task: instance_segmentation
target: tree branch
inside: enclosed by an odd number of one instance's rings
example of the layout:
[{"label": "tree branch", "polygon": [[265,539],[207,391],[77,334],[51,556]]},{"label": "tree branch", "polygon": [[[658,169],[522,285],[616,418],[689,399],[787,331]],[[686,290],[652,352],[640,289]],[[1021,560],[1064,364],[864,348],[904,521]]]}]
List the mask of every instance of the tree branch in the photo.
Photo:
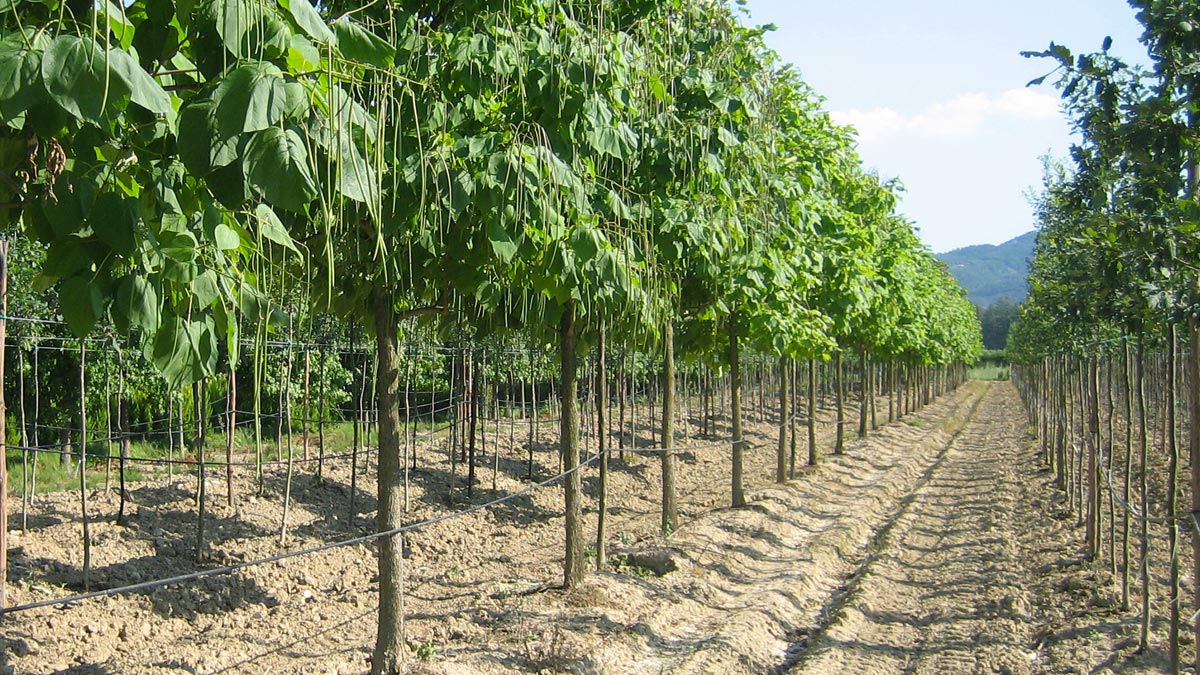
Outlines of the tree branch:
[{"label": "tree branch", "polygon": [[443,314],[449,312],[450,307],[436,306],[429,306],[407,310],[403,312],[397,313],[395,317],[397,321],[401,321],[412,318],[429,314]]}]

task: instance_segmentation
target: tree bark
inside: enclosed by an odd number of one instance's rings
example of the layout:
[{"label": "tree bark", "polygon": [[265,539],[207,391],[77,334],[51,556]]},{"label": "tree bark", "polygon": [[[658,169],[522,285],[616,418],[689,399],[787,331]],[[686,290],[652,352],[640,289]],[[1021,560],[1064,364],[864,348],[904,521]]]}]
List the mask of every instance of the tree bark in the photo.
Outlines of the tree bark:
[{"label": "tree bark", "polygon": [[[394,307],[389,293],[379,287],[372,290],[377,359],[376,388],[378,399],[378,444],[377,531],[385,532],[399,528],[403,505],[403,492],[400,450],[400,426],[398,410],[399,378],[398,341]],[[371,670],[372,675],[393,675],[401,671],[406,649],[403,622],[404,608],[402,578],[403,571],[402,542],[399,535],[380,538],[378,567],[380,592],[377,631]]]},{"label": "tree bark", "polygon": [[662,448],[661,456],[662,486],[661,532],[667,537],[677,529],[678,523],[676,492],[674,444],[675,445],[675,373],[673,337],[673,325],[669,319],[665,323],[663,336],[664,360],[662,375],[662,387],[663,391],[661,436]]},{"label": "tree bark", "polygon": [[868,413],[870,393],[868,363],[865,351],[860,353],[859,363],[860,367],[859,379],[860,387],[858,439],[866,438],[868,431]]},{"label": "tree bark", "polygon": [[736,317],[730,317],[728,325],[728,355],[730,363],[730,397],[732,420],[732,450],[731,503],[733,507],[741,507],[746,505],[743,477],[743,440],[741,398],[741,376],[739,358],[739,341],[736,321]]},{"label": "tree bark", "polygon": [[602,324],[598,337],[598,383],[596,418],[598,437],[599,471],[599,495],[596,548],[596,564],[598,572],[606,566],[607,495],[608,489],[608,448],[609,444],[608,423],[608,409],[609,397],[606,366],[606,351],[605,328]]},{"label": "tree bark", "polygon": [[809,359],[808,366],[808,426],[807,430],[809,451],[808,464],[813,467],[819,463],[819,452],[817,447],[815,431],[816,417],[817,412],[816,401],[817,376],[815,359]]},{"label": "tree bark", "polygon": [[564,471],[570,471],[564,481],[565,524],[564,588],[573,588],[583,581],[585,572],[583,558],[582,508],[581,500],[582,492],[581,472],[574,469],[580,464],[579,449],[578,364],[575,307],[574,301],[567,301],[559,327],[561,370],[560,440],[561,462]]},{"label": "tree bark", "polygon": [[834,454],[839,455],[844,452],[844,430],[845,424],[844,391],[844,373],[842,353],[840,349],[835,352],[834,360],[836,408],[837,406],[836,435]]},{"label": "tree bark", "polygon": [[779,398],[779,422],[776,473],[776,482],[781,483],[786,482],[788,465],[788,441],[789,423],[788,419],[789,387],[789,377],[787,371],[789,360],[785,357],[780,357],[779,362],[780,377]]}]

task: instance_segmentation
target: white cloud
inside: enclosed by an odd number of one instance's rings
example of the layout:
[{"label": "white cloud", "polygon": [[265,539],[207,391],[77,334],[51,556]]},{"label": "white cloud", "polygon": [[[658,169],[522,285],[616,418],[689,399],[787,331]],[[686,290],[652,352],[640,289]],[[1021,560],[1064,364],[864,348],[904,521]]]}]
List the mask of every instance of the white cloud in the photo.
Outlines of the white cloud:
[{"label": "white cloud", "polygon": [[865,142],[876,141],[899,135],[923,138],[965,138],[977,135],[989,121],[1003,118],[1027,121],[1053,119],[1059,115],[1059,99],[1052,94],[1030,89],[1021,88],[1008,90],[994,96],[978,93],[966,94],[950,100],[933,104],[913,115],[905,115],[890,107],[879,107],[866,111],[854,109],[848,111],[831,113],[838,123],[852,125],[857,129],[860,139]]}]

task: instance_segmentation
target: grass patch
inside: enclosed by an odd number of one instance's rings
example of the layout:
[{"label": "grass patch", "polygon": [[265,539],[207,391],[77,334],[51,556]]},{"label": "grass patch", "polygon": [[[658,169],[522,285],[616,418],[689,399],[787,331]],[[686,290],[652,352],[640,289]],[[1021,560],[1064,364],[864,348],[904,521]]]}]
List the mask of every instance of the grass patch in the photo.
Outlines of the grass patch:
[{"label": "grass patch", "polygon": [[[126,464],[126,481],[138,481],[168,474],[168,467],[136,461],[140,459],[162,460],[169,459],[195,461],[196,457],[190,446],[183,451],[177,446],[172,450],[164,434],[156,434],[152,440],[136,440],[131,443],[130,452],[131,461]],[[78,454],[77,448],[68,462],[63,462],[60,454],[30,452],[28,460],[31,473],[36,471],[36,493],[43,493],[79,489]],[[112,466],[111,480],[114,485],[117,481],[118,459],[105,460],[105,455],[117,455],[120,451],[118,443],[89,442],[86,481],[90,488],[103,488],[108,474],[108,461]],[[353,425],[349,422],[326,422],[324,429],[324,452],[326,456],[350,454],[354,444]],[[287,458],[287,435],[277,438],[274,421],[263,419],[260,453],[264,462],[280,461]],[[235,430],[234,462],[253,462],[260,451],[251,425]],[[9,495],[20,496],[25,484],[25,465],[21,450],[9,448],[6,457],[9,470]],[[218,428],[206,434],[205,459],[212,462],[214,467],[225,461],[226,439],[224,432]],[[412,433],[420,437],[417,443],[425,443],[448,434],[444,421],[438,420],[436,424],[439,431],[431,437],[429,433],[434,427],[427,419],[412,424]],[[305,437],[298,425],[291,433],[292,455],[296,460],[305,456]],[[308,430],[308,454],[312,459],[319,455],[320,441],[317,426],[313,423]],[[376,440],[376,427],[372,426],[369,436],[359,427],[359,448],[374,447]],[[195,466],[175,465],[174,473],[188,474],[197,471]]]},{"label": "grass patch", "polygon": [[999,381],[1006,381],[1010,379],[1010,367],[1007,365],[980,365],[969,370],[969,378],[976,380]]}]

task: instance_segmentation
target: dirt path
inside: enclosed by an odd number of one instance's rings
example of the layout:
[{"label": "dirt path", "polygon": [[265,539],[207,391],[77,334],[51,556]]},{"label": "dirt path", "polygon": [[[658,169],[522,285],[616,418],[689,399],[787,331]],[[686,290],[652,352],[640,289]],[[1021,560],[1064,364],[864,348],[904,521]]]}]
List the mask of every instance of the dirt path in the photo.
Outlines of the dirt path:
[{"label": "dirt path", "polygon": [[912,494],[896,518],[879,536],[880,547],[869,559],[840,602],[828,627],[811,640],[792,673],[1026,673],[1043,671],[1038,653],[1031,648],[1038,625],[1031,613],[1031,594],[1040,582],[1027,564],[1037,532],[1047,520],[1026,490],[1041,484],[1027,460],[1025,436],[1011,386],[993,385],[987,392],[974,416],[946,450],[923,485]]}]

